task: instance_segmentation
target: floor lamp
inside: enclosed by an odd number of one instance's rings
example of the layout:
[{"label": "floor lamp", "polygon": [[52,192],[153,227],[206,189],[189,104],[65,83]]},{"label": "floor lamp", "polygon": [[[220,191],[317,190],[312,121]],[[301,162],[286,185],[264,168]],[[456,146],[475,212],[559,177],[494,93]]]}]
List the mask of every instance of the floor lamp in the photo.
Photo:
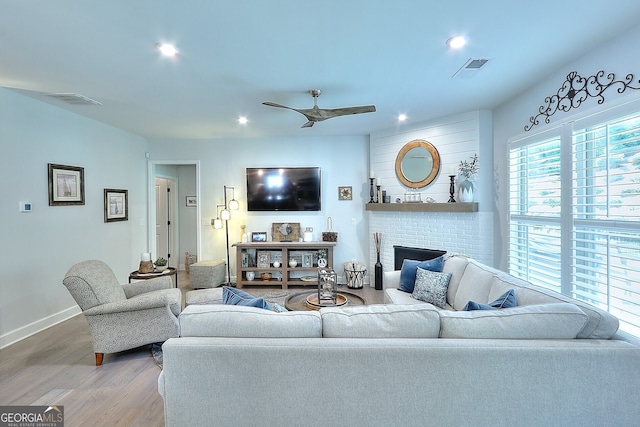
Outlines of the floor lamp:
[{"label": "floor lamp", "polygon": [[[228,280],[227,284],[232,285],[231,281],[230,268],[230,259],[229,236],[229,231],[228,222],[231,216],[230,210],[239,210],[239,202],[235,198],[235,191],[234,187],[224,185],[224,208],[220,212],[219,216],[220,220],[225,222],[226,245],[227,267],[227,274]],[[230,200],[227,199],[228,190],[232,190],[232,195]]]}]

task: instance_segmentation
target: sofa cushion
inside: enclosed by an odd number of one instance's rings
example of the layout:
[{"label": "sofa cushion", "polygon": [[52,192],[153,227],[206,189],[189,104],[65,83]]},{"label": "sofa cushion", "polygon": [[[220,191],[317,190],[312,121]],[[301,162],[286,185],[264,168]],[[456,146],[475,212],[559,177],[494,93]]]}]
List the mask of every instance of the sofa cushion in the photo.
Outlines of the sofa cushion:
[{"label": "sofa cushion", "polygon": [[222,300],[223,304],[234,305],[248,306],[260,308],[268,310],[272,309],[270,305],[262,298],[258,298],[247,293],[239,289],[234,288],[227,286],[223,287]]},{"label": "sofa cushion", "polygon": [[202,337],[270,338],[306,338],[322,337],[322,321],[318,311],[294,311],[279,313],[254,307],[230,305],[190,305],[183,310],[179,317],[181,336]]},{"label": "sofa cushion", "polygon": [[464,255],[451,254],[446,256],[442,272],[452,273],[449,285],[447,299],[449,306],[453,302],[465,270],[470,260]]},{"label": "sofa cushion", "polygon": [[440,311],[440,338],[508,339],[574,339],[588,321],[587,315],[574,304],[559,303],[516,307],[502,310],[482,311]]},{"label": "sofa cushion", "polygon": [[429,271],[418,267],[416,277],[415,285],[412,297],[418,300],[432,304],[440,308],[445,308],[446,306],[447,289],[450,281],[451,273],[445,273]]},{"label": "sofa cushion", "polygon": [[328,308],[322,308],[320,312],[322,319],[323,336],[329,338],[437,338],[440,330],[440,321],[438,313],[432,306],[425,304],[417,305],[374,305],[339,308],[332,307]]},{"label": "sofa cushion", "polygon": [[405,259],[402,264],[399,289],[406,292],[413,293],[417,270],[419,268],[436,272],[441,272],[444,264],[444,256],[439,257],[431,260],[420,261]]},{"label": "sofa cushion", "polygon": [[461,279],[453,300],[450,304],[458,311],[462,310],[468,301],[475,301],[483,303],[490,301],[489,296],[492,284],[493,272],[485,270],[482,266],[470,261],[465,268],[464,273]]},{"label": "sofa cushion", "polygon": [[486,304],[478,303],[474,301],[469,301],[463,309],[463,311],[482,310],[491,310],[509,308],[517,306],[517,303],[514,289],[510,289],[499,297],[494,301],[490,303]]},{"label": "sofa cushion", "polygon": [[505,273],[499,273],[493,280],[492,291],[490,295],[495,295],[494,288],[496,293],[509,286],[522,285],[516,288],[516,297],[520,306],[554,303],[566,303],[575,304],[588,316],[589,320],[582,330],[578,333],[577,338],[598,339],[609,339],[614,336],[618,329],[619,325],[619,320],[613,315],[588,303],[566,296],[552,290],[537,286],[508,275]]}]

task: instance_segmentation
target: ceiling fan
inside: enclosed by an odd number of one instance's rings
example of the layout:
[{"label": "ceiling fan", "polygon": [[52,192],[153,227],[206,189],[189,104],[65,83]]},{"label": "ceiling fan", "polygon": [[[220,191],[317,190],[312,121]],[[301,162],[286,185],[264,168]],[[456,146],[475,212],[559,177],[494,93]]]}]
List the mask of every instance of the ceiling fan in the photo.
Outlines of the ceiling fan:
[{"label": "ceiling fan", "polygon": [[301,113],[309,120],[301,126],[302,128],[311,127],[317,122],[323,121],[327,119],[346,115],[375,112],[377,108],[373,105],[348,107],[329,109],[322,109],[317,106],[317,100],[322,92],[318,89],[312,89],[309,92],[314,99],[314,104],[313,108],[303,109],[298,109],[271,102],[264,102],[261,104],[269,106],[288,109]]}]

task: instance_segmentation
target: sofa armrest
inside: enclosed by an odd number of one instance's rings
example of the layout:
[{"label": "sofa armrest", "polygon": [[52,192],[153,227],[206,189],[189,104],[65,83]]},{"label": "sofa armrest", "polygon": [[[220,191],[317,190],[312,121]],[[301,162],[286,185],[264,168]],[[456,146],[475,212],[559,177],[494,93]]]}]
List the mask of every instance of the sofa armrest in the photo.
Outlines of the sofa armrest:
[{"label": "sofa armrest", "polygon": [[389,288],[393,288],[394,289],[399,287],[400,281],[400,276],[401,270],[395,270],[391,271],[387,271],[383,272],[383,289]]},{"label": "sofa armrest", "polygon": [[155,291],[162,289],[168,289],[173,288],[173,282],[171,276],[161,276],[150,279],[133,282],[122,286],[126,296],[128,298],[145,293]]}]

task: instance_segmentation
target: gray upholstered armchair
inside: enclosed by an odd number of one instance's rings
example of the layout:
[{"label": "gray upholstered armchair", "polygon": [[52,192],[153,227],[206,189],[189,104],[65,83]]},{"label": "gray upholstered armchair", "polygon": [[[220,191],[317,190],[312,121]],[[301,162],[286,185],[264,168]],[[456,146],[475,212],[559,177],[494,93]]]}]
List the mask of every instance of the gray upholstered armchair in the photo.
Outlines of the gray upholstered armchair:
[{"label": "gray upholstered armchair", "polygon": [[170,338],[179,336],[179,324],[177,318],[181,310],[181,291],[172,287],[172,279],[167,276],[132,283],[121,286],[111,268],[101,261],[90,260],[81,262],[71,267],[64,278],[63,282],[81,309],[90,326],[97,366],[102,364],[104,353],[114,353],[157,342],[162,342]]}]

